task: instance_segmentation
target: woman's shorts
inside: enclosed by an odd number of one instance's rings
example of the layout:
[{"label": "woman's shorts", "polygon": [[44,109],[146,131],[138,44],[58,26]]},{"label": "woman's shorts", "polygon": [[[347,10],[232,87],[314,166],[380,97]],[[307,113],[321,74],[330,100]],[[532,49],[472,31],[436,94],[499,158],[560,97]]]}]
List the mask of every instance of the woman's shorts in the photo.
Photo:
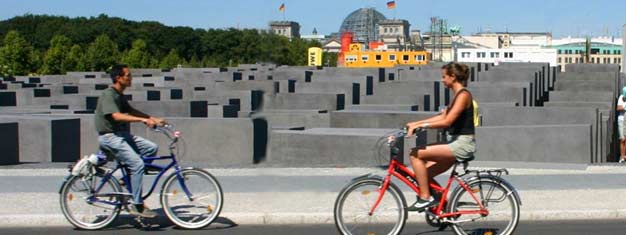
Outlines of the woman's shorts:
[{"label": "woman's shorts", "polygon": [[463,160],[467,160],[473,158],[476,146],[474,136],[472,135],[447,135],[448,145],[453,153],[458,159]]}]

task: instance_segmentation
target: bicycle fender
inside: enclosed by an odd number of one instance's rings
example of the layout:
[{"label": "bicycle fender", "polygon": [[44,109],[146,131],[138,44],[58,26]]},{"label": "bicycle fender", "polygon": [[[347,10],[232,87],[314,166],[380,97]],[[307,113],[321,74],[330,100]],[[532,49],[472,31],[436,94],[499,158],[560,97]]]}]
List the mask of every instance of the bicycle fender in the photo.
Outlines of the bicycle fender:
[{"label": "bicycle fender", "polygon": [[62,192],[62,190],[67,183],[68,181],[72,176],[70,173],[68,176],[67,174],[66,178],[65,176],[62,183],[60,187],[59,188],[58,193],[61,194]]},{"label": "bicycle fender", "polygon": [[502,184],[509,189],[520,205],[522,205],[522,201],[520,196],[516,188],[511,185],[513,184],[511,184],[503,178],[486,175],[482,175],[477,177],[475,176],[470,178],[465,182],[471,183],[474,181],[480,180],[484,180],[486,179],[494,181],[498,183]]},{"label": "bicycle fender", "polygon": [[367,174],[353,178],[352,180],[351,178],[351,182],[360,181],[358,180],[368,179],[373,178],[371,179],[381,180],[382,182],[383,178],[381,176],[375,175],[371,173],[369,173]]}]

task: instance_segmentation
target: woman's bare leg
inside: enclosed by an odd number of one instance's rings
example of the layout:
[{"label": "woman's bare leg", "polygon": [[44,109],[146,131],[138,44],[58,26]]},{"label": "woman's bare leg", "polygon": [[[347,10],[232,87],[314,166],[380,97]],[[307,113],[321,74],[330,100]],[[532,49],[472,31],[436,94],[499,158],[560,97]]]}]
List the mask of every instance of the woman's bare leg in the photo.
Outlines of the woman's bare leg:
[{"label": "woman's bare leg", "polygon": [[431,197],[430,193],[428,183],[435,176],[444,172],[455,162],[455,157],[447,144],[443,144],[439,145],[435,145],[427,146],[426,149],[418,150],[413,150],[410,157],[411,163],[417,179],[420,190],[420,198],[425,199]]}]

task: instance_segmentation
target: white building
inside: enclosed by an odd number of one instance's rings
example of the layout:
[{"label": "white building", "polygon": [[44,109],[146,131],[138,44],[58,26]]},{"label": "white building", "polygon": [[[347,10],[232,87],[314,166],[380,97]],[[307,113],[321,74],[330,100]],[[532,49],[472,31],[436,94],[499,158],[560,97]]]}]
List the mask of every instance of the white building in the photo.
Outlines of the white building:
[{"label": "white building", "polygon": [[335,39],[331,39],[324,43],[322,47],[324,52],[332,52],[337,53],[341,51],[341,43],[339,40]]},{"label": "white building", "polygon": [[503,62],[539,62],[550,63],[550,66],[557,66],[557,49],[535,48],[500,48],[496,49],[478,48],[459,48],[457,51],[457,60],[460,62],[473,62],[492,63],[497,64]]}]

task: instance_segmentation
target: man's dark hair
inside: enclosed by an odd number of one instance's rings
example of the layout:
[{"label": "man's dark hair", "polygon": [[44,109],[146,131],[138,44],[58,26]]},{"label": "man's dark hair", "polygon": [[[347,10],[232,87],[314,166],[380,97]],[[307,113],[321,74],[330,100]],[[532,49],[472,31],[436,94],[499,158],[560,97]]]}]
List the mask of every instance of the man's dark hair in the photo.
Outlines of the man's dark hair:
[{"label": "man's dark hair", "polygon": [[112,67],[110,73],[111,79],[113,84],[114,83],[115,83],[117,77],[119,76],[123,76],[123,70],[124,68],[128,68],[128,66],[124,64],[117,64],[113,66]]}]

